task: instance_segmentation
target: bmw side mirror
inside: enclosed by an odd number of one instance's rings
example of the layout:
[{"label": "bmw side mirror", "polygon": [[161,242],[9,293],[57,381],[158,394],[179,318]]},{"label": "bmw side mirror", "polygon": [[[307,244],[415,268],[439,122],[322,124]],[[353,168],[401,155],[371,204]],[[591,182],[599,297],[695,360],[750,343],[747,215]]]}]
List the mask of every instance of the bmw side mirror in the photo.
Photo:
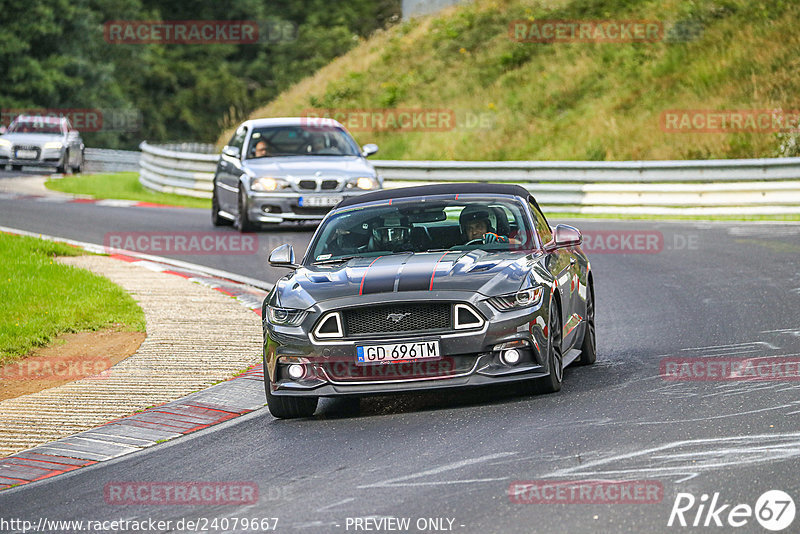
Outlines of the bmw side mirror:
[{"label": "bmw side mirror", "polygon": [[362,147],[362,153],[363,157],[368,157],[378,152],[379,148],[378,145],[370,143],[371,144],[367,144]]},{"label": "bmw side mirror", "polygon": [[288,244],[283,244],[274,249],[270,254],[269,259],[269,264],[275,267],[296,268],[300,266],[295,263],[295,257],[292,245]]},{"label": "bmw side mirror", "polygon": [[232,158],[239,158],[240,156],[240,149],[237,147],[231,146],[227,146],[227,145],[223,148],[222,152],[223,154]]},{"label": "bmw side mirror", "polygon": [[558,224],[555,229],[554,236],[554,240],[555,248],[577,246],[582,243],[582,233],[575,227],[563,224]]}]

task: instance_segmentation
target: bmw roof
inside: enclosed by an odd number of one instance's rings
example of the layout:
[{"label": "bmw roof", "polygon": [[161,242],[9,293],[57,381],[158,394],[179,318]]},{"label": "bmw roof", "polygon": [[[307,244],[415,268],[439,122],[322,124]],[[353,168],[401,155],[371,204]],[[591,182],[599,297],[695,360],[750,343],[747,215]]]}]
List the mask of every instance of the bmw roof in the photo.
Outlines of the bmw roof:
[{"label": "bmw roof", "polygon": [[336,127],[345,128],[337,121],[330,118],[308,116],[310,117],[285,117],[267,118],[251,119],[246,121],[239,126],[246,125],[255,128],[278,126],[301,126],[313,128],[316,127]]}]

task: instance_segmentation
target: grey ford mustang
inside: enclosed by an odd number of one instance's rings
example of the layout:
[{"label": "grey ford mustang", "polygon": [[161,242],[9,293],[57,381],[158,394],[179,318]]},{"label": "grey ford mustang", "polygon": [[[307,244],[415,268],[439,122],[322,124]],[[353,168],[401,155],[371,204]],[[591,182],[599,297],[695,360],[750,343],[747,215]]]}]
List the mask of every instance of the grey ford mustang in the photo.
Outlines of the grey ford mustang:
[{"label": "grey ford mustang", "polygon": [[565,366],[571,363],[592,364],[596,358],[593,278],[588,259],[580,248],[582,238],[579,230],[563,224],[551,229],[534,198],[521,186],[471,183],[413,187],[368,193],[342,201],[320,224],[302,261],[297,265],[291,245],[281,245],[270,254],[270,264],[293,269],[276,283],[262,305],[264,377],[268,408],[279,418],[306,417],[315,413],[319,396],[355,396],[524,381],[535,392],[559,391]]}]

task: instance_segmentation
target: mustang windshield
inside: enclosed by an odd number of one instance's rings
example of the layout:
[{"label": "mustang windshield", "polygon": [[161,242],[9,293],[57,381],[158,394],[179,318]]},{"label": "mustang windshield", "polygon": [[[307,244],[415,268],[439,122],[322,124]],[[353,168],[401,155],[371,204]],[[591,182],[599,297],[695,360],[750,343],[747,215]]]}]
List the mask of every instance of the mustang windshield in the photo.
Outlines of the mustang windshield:
[{"label": "mustang windshield", "polygon": [[354,257],[450,250],[469,250],[478,249],[490,251],[526,250],[532,248],[531,234],[527,217],[521,203],[512,198],[489,199],[472,195],[464,195],[457,200],[449,197],[435,197],[398,199],[386,204],[358,206],[337,213],[325,221],[307,259],[308,263],[330,263],[336,260]]}]

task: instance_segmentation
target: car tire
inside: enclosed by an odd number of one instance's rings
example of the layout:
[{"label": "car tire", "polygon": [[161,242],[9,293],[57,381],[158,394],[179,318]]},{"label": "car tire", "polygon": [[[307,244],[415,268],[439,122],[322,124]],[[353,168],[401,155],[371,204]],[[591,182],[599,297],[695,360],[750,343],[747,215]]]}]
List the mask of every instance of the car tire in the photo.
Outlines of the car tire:
[{"label": "car tire", "polygon": [[77,166],[71,166],[71,170],[73,174],[78,174],[82,173],[85,162],[84,157],[82,152],[81,157],[81,158]]},{"label": "car tire", "polygon": [[62,161],[62,163],[56,167],[56,172],[62,174],[66,174],[66,171],[69,160],[69,152],[67,151],[64,155]]},{"label": "car tire", "polygon": [[246,198],[244,190],[240,187],[238,194],[238,205],[237,214],[234,221],[234,226],[239,232],[244,233],[254,231],[254,225],[249,220],[245,206],[246,206]]},{"label": "car tire", "polygon": [[223,217],[219,213],[220,209],[216,189],[215,185],[212,195],[212,224],[216,227],[232,225],[232,221]]},{"label": "car tire", "polygon": [[318,397],[302,397],[284,396],[272,395],[270,387],[270,383],[267,370],[265,368],[264,379],[267,406],[271,414],[276,418],[285,419],[304,418],[313,416],[318,404]]},{"label": "car tire", "polygon": [[535,384],[535,392],[545,394],[559,392],[562,386],[563,376],[562,329],[560,310],[557,301],[553,300],[550,311],[550,316],[548,320],[548,358],[549,374],[545,377],[536,379]]},{"label": "car tire", "polygon": [[590,365],[596,362],[596,338],[595,319],[594,296],[593,286],[590,283],[587,289],[586,314],[586,327],[583,340],[581,347],[581,354],[579,360],[579,365]]}]

